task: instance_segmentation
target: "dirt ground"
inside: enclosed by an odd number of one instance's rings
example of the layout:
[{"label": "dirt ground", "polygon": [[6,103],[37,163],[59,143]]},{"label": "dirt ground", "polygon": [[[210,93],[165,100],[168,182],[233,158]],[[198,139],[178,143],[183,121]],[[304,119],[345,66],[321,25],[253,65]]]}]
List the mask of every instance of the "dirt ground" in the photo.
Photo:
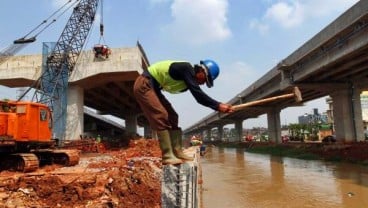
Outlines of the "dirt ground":
[{"label": "dirt ground", "polygon": [[0,172],[0,207],[18,208],[22,207],[29,208],[34,208],[59,207],[66,208],[70,207],[77,208],[134,207],[155,208],[161,207],[161,185],[160,178],[162,169],[161,160],[161,153],[157,140],[147,139],[130,140],[129,147],[114,151],[110,150],[106,150],[102,153],[81,153],[81,158],[78,166],[68,167],[63,167],[55,165],[42,167],[38,171],[30,173],[24,173],[5,171]]}]

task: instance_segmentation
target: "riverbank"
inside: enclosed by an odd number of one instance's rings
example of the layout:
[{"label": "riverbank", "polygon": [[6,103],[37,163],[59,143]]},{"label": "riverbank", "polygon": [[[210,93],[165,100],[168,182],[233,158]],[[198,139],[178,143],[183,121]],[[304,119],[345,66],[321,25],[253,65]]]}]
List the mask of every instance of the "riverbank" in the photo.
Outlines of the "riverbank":
[{"label": "riverbank", "polygon": [[305,142],[290,142],[286,143],[278,144],[267,142],[216,142],[211,144],[219,147],[240,148],[245,148],[245,151],[253,153],[268,154],[277,156],[288,157],[310,160],[321,160],[341,162],[346,162],[355,163],[368,166],[368,142],[337,143],[325,143],[315,142],[311,143]]}]

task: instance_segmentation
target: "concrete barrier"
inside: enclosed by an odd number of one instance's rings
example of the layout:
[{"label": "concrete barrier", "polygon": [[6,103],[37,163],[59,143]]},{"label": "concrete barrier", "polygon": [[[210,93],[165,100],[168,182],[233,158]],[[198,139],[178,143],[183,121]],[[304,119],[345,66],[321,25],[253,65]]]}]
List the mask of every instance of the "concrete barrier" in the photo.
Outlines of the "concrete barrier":
[{"label": "concrete barrier", "polygon": [[201,174],[200,171],[201,170],[199,160],[200,159],[198,147],[191,147],[187,152],[188,155],[193,153],[194,157],[193,162],[187,162],[180,165],[167,165],[163,166],[163,171],[161,184],[162,192],[162,208],[198,208],[200,204],[200,189],[199,182]]}]

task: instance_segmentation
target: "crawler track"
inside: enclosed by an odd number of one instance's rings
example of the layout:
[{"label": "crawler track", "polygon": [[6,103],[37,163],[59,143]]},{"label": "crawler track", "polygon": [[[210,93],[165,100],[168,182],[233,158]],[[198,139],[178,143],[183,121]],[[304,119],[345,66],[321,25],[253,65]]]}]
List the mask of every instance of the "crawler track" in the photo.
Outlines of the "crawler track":
[{"label": "crawler track", "polygon": [[16,171],[27,172],[31,172],[37,170],[39,167],[39,161],[36,155],[31,153],[17,153],[19,154],[14,154],[16,163],[14,163],[16,167],[15,168]]},{"label": "crawler track", "polygon": [[79,150],[48,149],[41,150],[36,150],[29,153],[17,153],[3,156],[0,161],[0,170],[9,170],[23,172],[31,172],[37,170],[41,166],[45,165],[58,164],[65,166],[73,166],[78,164],[80,157]]}]

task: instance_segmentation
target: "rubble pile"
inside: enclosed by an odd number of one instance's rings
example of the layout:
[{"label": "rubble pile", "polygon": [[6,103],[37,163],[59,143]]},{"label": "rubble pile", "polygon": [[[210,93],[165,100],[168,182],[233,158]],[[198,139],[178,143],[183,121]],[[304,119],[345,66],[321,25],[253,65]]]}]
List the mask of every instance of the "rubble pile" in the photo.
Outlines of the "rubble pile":
[{"label": "rubble pile", "polygon": [[83,139],[81,140],[75,140],[65,141],[62,146],[63,149],[77,149],[81,151],[83,153],[100,152],[104,152],[106,149],[104,144],[103,143],[99,143],[94,139]]},{"label": "rubble pile", "polygon": [[162,172],[161,157],[158,141],[154,140],[139,139],[137,140],[131,140],[128,148],[115,151],[106,150],[106,153],[96,153],[82,154],[80,163],[76,166],[70,167],[63,167],[55,165],[42,167],[38,171],[30,173],[23,173],[4,171],[0,173],[0,207],[33,207],[37,208],[54,207],[92,208],[105,207],[161,207],[161,176]]}]

